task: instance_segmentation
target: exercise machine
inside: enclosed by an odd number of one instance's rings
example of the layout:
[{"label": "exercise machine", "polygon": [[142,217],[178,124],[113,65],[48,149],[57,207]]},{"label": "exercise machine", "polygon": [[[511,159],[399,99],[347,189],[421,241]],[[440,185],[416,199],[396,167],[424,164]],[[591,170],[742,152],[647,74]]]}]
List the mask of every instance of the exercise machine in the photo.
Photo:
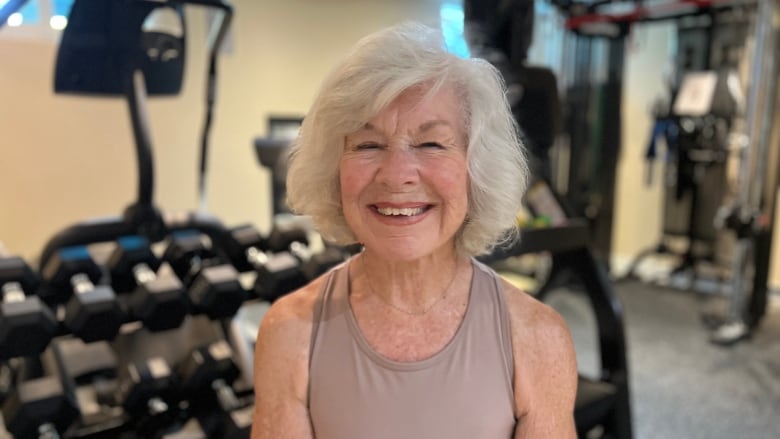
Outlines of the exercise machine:
[{"label": "exercise machine", "polygon": [[[521,241],[508,247],[499,247],[479,259],[493,266],[509,258],[527,254],[547,254],[551,259],[550,271],[536,295],[542,301],[554,286],[573,284],[583,289],[596,317],[601,363],[601,375],[593,379],[580,375],[575,406],[575,423],[579,437],[632,438],[632,426],[626,341],[623,327],[622,310],[605,270],[605,264],[595,255],[596,251],[609,247],[608,242],[601,248],[599,231],[604,227],[595,217],[586,218],[583,208],[571,204],[570,195],[559,196],[551,182],[552,168],[549,153],[560,133],[562,117],[556,75],[548,68],[529,66],[526,58],[533,30],[533,0],[507,2],[466,2],[466,27],[472,41],[472,50],[495,65],[505,78],[513,112],[522,131],[531,157],[531,184],[524,203],[533,217],[544,218],[544,227],[521,228]],[[620,136],[614,136],[603,146],[616,148],[615,140]],[[581,146],[572,144],[572,150]]]}]

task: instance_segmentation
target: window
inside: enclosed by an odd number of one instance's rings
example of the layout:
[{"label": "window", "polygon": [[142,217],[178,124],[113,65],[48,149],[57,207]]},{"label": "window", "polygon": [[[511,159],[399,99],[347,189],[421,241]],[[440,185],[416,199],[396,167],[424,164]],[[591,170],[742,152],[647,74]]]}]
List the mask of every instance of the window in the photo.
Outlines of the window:
[{"label": "window", "polygon": [[461,57],[466,58],[470,57],[470,52],[464,36],[464,11],[462,1],[456,0],[445,0],[440,7],[440,16],[442,32],[444,37],[446,46],[449,51]]},{"label": "window", "polygon": [[67,18],[72,4],[74,0],[51,0],[51,15],[49,21],[50,27],[57,30],[61,30],[65,28],[67,24]]},{"label": "window", "polygon": [[20,3],[25,3],[20,9],[10,14],[2,13],[3,17],[8,16],[6,21],[0,30],[0,38],[50,39],[56,40],[61,32],[67,25],[67,17],[74,0],[20,0],[0,0],[0,12],[5,8],[16,9]]},{"label": "window", "polygon": [[[24,25],[30,25],[40,23],[40,13],[39,6],[37,1],[33,1],[27,3],[19,10],[8,15],[6,25],[10,27],[16,27]],[[20,2],[17,0],[0,0],[0,10],[6,12],[5,8],[16,8]],[[5,17],[6,13],[3,14]]]}]

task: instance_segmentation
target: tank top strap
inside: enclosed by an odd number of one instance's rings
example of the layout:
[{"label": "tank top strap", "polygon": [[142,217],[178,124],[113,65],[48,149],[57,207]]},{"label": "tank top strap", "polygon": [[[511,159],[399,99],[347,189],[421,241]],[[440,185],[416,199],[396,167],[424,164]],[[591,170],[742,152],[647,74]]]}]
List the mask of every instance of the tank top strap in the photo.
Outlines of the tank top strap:
[{"label": "tank top strap", "polygon": [[510,383],[514,384],[514,359],[512,342],[511,337],[511,327],[509,311],[506,300],[502,278],[493,270],[484,264],[472,258],[473,263],[475,280],[474,284],[475,290],[482,291],[490,291],[489,296],[493,305],[496,309],[497,322],[501,345],[501,353],[503,357],[505,369]]},{"label": "tank top strap", "polygon": [[319,329],[321,323],[335,316],[348,312],[348,299],[347,295],[349,291],[349,278],[348,274],[350,259],[333,268],[329,271],[325,280],[319,292],[313,308],[313,323],[309,349],[310,367],[311,365],[311,358]]},{"label": "tank top strap", "polygon": [[349,290],[348,285],[349,280],[348,273],[350,259],[331,269],[327,274],[314,305],[313,309],[312,328],[310,339],[309,351],[308,370],[311,370],[314,353],[320,326],[327,319],[335,315],[342,314],[348,311],[347,294]]}]

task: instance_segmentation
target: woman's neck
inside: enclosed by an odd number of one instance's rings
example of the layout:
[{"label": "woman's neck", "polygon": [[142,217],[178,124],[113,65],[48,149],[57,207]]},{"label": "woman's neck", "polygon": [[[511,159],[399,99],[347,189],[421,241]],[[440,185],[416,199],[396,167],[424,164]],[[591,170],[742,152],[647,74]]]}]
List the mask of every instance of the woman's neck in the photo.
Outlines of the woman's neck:
[{"label": "woman's neck", "polygon": [[464,264],[468,263],[468,258],[458,256],[454,250],[445,254],[422,258],[412,261],[394,261],[383,258],[377,253],[366,250],[355,259],[355,279],[359,291],[376,296],[380,300],[397,311],[413,315],[420,315],[428,313],[453,292],[453,286],[458,283],[456,279],[464,274]]}]

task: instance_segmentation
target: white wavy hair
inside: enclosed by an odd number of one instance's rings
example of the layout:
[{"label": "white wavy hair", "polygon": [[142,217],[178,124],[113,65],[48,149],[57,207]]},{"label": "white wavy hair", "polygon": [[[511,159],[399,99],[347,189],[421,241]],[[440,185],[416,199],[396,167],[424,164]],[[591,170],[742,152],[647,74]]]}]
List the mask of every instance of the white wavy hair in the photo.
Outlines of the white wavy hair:
[{"label": "white wavy hair", "polygon": [[310,216],[324,238],[338,244],[351,244],[357,241],[343,215],[339,178],[339,164],[346,135],[357,130],[405,91],[416,86],[427,87],[429,96],[443,86],[452,86],[462,102],[464,132],[468,133],[467,160],[469,180],[468,209],[466,217],[455,237],[457,252],[467,255],[477,255],[488,251],[500,243],[517,238],[516,219],[526,187],[529,173],[524,146],[507,100],[504,81],[498,70],[484,60],[459,58],[446,50],[440,31],[417,23],[404,23],[377,32],[361,39],[324,81],[292,147],[286,184],[288,205],[296,213]]}]

